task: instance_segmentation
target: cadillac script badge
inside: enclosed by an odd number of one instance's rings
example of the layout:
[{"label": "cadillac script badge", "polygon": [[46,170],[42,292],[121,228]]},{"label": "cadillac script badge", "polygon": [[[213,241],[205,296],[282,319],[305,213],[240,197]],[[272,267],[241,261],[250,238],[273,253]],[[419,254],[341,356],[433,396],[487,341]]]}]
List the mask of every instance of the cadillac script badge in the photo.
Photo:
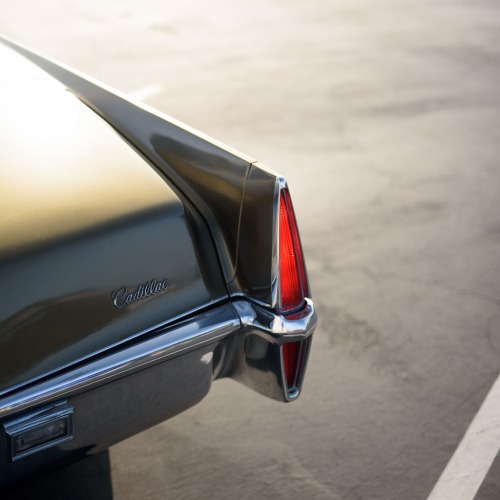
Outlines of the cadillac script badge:
[{"label": "cadillac script badge", "polygon": [[118,290],[113,291],[111,296],[114,304],[118,309],[120,309],[134,302],[151,296],[160,292],[164,291],[168,288],[169,284],[168,280],[164,279],[159,281],[155,280],[148,281],[147,283],[138,285],[134,291],[129,292],[128,288],[124,286]]}]

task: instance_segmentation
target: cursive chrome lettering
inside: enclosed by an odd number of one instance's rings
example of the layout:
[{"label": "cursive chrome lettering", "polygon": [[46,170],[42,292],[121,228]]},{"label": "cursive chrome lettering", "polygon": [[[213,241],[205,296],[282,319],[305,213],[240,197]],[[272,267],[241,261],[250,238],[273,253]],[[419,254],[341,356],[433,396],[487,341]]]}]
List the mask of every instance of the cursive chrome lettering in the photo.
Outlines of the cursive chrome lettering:
[{"label": "cursive chrome lettering", "polygon": [[128,287],[125,286],[117,290],[113,291],[111,296],[114,304],[118,309],[120,309],[136,301],[147,298],[152,295],[163,291],[167,289],[169,285],[168,279],[165,279],[160,281],[154,280],[148,281],[147,283],[138,285],[136,289],[130,292],[129,291]]}]

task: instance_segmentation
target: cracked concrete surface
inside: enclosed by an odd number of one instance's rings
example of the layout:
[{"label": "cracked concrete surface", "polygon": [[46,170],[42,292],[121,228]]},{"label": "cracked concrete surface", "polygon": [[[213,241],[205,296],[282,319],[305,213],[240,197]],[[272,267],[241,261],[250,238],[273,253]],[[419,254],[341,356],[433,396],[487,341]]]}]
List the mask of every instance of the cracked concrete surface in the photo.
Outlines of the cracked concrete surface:
[{"label": "cracked concrete surface", "polygon": [[[263,161],[287,177],[296,206],[314,296],[320,316],[303,395],[297,403],[285,406],[266,400],[231,381],[216,382],[209,397],[190,411],[110,449],[110,464],[101,458],[94,467],[78,465],[42,485],[55,497],[62,476],[74,498],[253,498],[426,499],[499,372],[500,326],[500,4],[494,0],[436,2],[429,0],[356,0],[205,2],[193,0],[174,5],[151,1],[77,2],[3,0],[0,30],[121,90],[147,96],[148,103]],[[480,492],[482,499],[500,497],[500,479],[496,465]],[[82,474],[91,482],[107,465],[111,470],[111,484],[101,478],[91,491],[81,485]],[[80,477],[73,489],[70,477]]]}]

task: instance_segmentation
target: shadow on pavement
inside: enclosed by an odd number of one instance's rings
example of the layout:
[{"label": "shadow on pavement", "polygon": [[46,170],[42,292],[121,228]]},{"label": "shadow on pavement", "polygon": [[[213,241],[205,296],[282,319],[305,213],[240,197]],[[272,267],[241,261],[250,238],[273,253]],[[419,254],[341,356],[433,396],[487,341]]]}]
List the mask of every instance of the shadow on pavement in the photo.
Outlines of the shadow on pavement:
[{"label": "shadow on pavement", "polygon": [[71,499],[76,500],[80,499],[109,500],[113,498],[109,452],[107,451],[92,456],[40,479],[31,482],[23,486],[11,489],[6,492],[0,492],[2,500],[15,500],[39,498],[49,498],[53,500]]}]

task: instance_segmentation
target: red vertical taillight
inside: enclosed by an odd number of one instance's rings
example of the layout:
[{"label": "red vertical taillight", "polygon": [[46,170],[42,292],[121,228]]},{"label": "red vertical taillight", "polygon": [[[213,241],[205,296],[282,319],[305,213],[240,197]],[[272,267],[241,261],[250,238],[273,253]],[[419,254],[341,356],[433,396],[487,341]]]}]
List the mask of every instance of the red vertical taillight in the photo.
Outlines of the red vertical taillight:
[{"label": "red vertical taillight", "polygon": [[281,295],[280,312],[287,314],[301,307],[304,303],[305,297],[310,295],[306,271],[301,244],[291,198],[287,188],[282,188],[280,192],[279,242],[280,297]]},{"label": "red vertical taillight", "polygon": [[[279,266],[280,288],[280,302],[279,311],[289,320],[294,320],[296,314],[300,317],[300,310],[305,306],[305,297],[310,297],[310,293],[301,243],[292,202],[288,189],[284,186],[280,192],[279,207],[280,211],[279,220]],[[288,342],[282,345],[282,353],[284,376],[289,393],[296,390],[301,378],[302,365],[306,355],[307,339],[306,341]]]}]

